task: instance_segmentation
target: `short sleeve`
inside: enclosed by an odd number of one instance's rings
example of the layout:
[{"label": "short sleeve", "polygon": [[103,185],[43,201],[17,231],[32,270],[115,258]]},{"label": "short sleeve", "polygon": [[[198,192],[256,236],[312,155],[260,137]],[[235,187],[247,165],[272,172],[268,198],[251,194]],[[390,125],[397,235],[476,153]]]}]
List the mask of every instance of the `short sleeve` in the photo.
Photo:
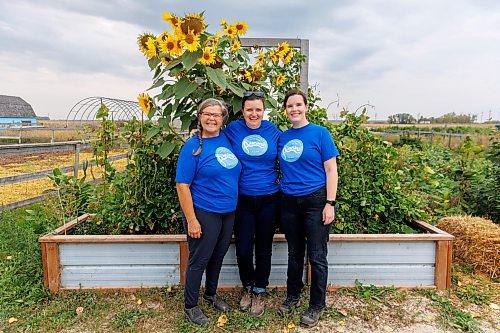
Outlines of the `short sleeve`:
[{"label": "short sleeve", "polygon": [[197,156],[194,156],[192,153],[193,145],[188,141],[181,149],[178,159],[177,163],[176,174],[175,182],[180,183],[190,184],[192,183],[196,173]]},{"label": "short sleeve", "polygon": [[321,157],[323,162],[324,162],[330,159],[339,155],[339,152],[333,140],[333,139],[327,129],[322,127],[321,144]]}]

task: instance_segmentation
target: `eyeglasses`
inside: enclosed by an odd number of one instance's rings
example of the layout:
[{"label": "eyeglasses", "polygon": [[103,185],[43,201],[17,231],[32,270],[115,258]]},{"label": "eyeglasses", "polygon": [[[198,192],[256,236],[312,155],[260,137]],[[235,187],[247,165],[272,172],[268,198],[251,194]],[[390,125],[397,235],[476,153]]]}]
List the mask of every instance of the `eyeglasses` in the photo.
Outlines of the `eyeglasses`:
[{"label": "eyeglasses", "polygon": [[264,97],[264,92],[258,91],[246,91],[243,93],[243,97],[249,97],[253,95],[255,95],[257,97]]},{"label": "eyeglasses", "polygon": [[206,117],[208,118],[221,119],[223,117],[222,113],[215,113],[205,112],[201,112],[201,115]]}]

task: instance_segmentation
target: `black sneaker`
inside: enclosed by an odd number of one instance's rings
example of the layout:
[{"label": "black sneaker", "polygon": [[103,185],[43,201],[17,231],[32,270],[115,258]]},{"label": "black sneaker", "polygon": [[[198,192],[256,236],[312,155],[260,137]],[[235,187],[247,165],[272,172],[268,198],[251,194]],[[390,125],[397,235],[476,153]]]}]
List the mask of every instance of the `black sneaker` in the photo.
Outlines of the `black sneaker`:
[{"label": "black sneaker", "polygon": [[223,312],[227,312],[230,310],[230,306],[220,297],[216,294],[212,296],[208,296],[204,294],[203,299],[210,304],[216,309],[219,311]]},{"label": "black sneaker", "polygon": [[279,312],[283,315],[287,315],[291,313],[297,306],[299,302],[300,297],[295,297],[287,295],[287,297],[285,301],[282,304],[279,309]]},{"label": "black sneaker", "polygon": [[314,327],[317,323],[323,311],[322,309],[315,309],[310,307],[304,311],[301,317],[301,319],[300,324],[304,326],[309,328]]},{"label": "black sneaker", "polygon": [[198,325],[207,325],[208,323],[208,319],[199,307],[200,306],[196,306],[188,310],[185,307],[184,311],[188,320],[192,323]]}]

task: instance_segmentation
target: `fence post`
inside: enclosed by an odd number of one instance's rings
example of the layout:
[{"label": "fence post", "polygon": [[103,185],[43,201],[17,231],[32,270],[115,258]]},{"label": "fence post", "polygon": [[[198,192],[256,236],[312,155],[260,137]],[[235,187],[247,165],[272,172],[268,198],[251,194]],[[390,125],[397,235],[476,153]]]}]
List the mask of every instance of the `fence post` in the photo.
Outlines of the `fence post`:
[{"label": "fence post", "polygon": [[21,136],[22,131],[20,127],[19,131],[19,135],[18,142],[20,145],[22,143]]},{"label": "fence post", "polygon": [[78,180],[79,162],[80,145],[81,144],[77,143],[75,145],[75,154],[74,171],[74,182],[76,183],[77,179]]},{"label": "fence post", "polygon": [[435,132],[431,131],[430,136],[430,143],[432,146],[433,138],[433,133]]},{"label": "fence post", "polygon": [[452,138],[451,133],[449,133],[448,142],[448,148],[451,148],[451,136]]},{"label": "fence post", "polygon": [[53,128],[52,130],[51,142],[52,144],[55,140],[55,131]]}]

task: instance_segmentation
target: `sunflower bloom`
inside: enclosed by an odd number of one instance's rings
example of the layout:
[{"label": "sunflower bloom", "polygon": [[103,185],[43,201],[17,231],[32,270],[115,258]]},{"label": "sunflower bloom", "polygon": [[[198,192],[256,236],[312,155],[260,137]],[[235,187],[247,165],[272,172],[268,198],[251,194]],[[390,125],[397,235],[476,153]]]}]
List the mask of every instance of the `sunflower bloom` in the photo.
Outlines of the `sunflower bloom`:
[{"label": "sunflower bloom", "polygon": [[198,35],[202,33],[204,30],[206,26],[206,24],[203,19],[201,15],[197,14],[187,14],[184,18],[180,24],[180,27],[183,33],[186,35],[191,31],[193,31],[194,35]]},{"label": "sunflower bloom", "polygon": [[182,50],[179,46],[178,42],[175,36],[170,34],[168,34],[166,39],[164,41],[160,41],[159,44],[160,49],[163,53],[167,53],[173,56],[177,56]]},{"label": "sunflower bloom", "polygon": [[147,115],[151,110],[151,100],[149,95],[145,93],[141,94],[139,94],[138,99],[139,104],[143,113]]},{"label": "sunflower bloom", "polygon": [[152,37],[148,37],[146,44],[147,51],[146,52],[146,56],[148,59],[151,58],[156,57],[158,54],[157,46],[157,42],[156,38]]},{"label": "sunflower bloom", "polygon": [[293,49],[289,49],[289,51],[286,55],[286,56],[282,58],[283,64],[287,64],[292,60],[293,54]]},{"label": "sunflower bloom", "polygon": [[259,52],[256,58],[256,63],[260,65],[264,65],[266,58],[266,56],[263,52]]},{"label": "sunflower bloom", "polygon": [[163,15],[163,20],[169,23],[174,30],[177,28],[178,28],[179,24],[181,21],[179,18],[174,15],[173,15],[168,12],[164,12]]},{"label": "sunflower bloom", "polygon": [[282,85],[286,80],[286,76],[282,74],[281,74],[277,76],[276,80],[276,84],[278,85]]},{"label": "sunflower bloom", "polygon": [[139,49],[146,57],[148,53],[148,49],[147,42],[149,38],[154,38],[154,36],[153,35],[148,33],[144,33],[137,38],[137,43],[139,47]]},{"label": "sunflower bloom", "polygon": [[182,47],[186,47],[189,52],[193,52],[197,50],[201,45],[200,44],[200,36],[195,34],[191,29],[184,37],[181,42]]},{"label": "sunflower bloom", "polygon": [[247,70],[245,70],[244,75],[244,76],[250,84],[253,80],[253,77],[251,72]]},{"label": "sunflower bloom", "polygon": [[222,18],[220,21],[220,25],[224,27],[225,27],[227,23],[226,19]]},{"label": "sunflower bloom", "polygon": [[248,24],[246,22],[242,21],[241,22],[237,22],[233,24],[237,32],[237,35],[243,35],[247,32],[248,28]]},{"label": "sunflower bloom", "polygon": [[240,49],[241,47],[241,43],[236,39],[234,39],[231,45],[231,52],[234,52]]},{"label": "sunflower bloom", "polygon": [[200,63],[206,66],[211,66],[209,65],[215,64],[216,61],[215,58],[216,57],[211,48],[207,47],[205,47],[202,56],[200,60]]},{"label": "sunflower bloom", "polygon": [[276,65],[277,64],[279,59],[275,52],[271,52],[269,55],[270,58],[274,65]]},{"label": "sunflower bloom", "polygon": [[288,43],[286,42],[282,42],[284,43],[278,44],[276,51],[279,57],[283,58],[289,50],[290,48]]},{"label": "sunflower bloom", "polygon": [[261,66],[257,64],[253,64],[255,65],[252,65],[252,74],[254,81],[257,81],[263,78],[264,74],[263,70]]},{"label": "sunflower bloom", "polygon": [[236,38],[237,36],[237,32],[236,28],[232,25],[227,25],[229,26],[224,27],[224,31],[226,36],[233,38]]}]

